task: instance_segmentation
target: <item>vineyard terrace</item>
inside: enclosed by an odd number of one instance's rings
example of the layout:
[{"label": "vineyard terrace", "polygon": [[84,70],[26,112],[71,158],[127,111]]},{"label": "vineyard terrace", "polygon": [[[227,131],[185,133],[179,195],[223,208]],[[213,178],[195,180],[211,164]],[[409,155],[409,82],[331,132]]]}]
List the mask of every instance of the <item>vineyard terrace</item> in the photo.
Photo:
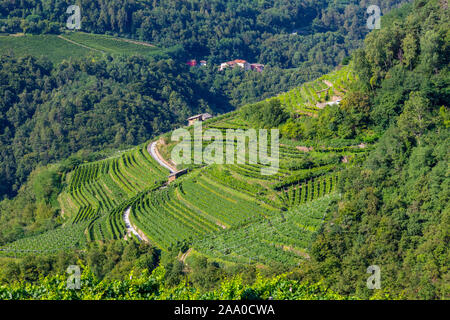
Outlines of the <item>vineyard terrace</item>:
[{"label": "vineyard terrace", "polygon": [[[261,170],[261,175],[272,175],[277,173],[279,169],[279,129],[270,129],[270,145],[268,139],[268,129],[249,129],[245,130],[239,129],[236,130],[232,129],[226,129],[226,139],[224,139],[222,131],[218,129],[208,129],[203,133],[202,122],[195,122],[193,130],[193,140],[190,132],[186,129],[182,128],[173,131],[171,139],[174,142],[179,142],[173,149],[171,153],[171,159],[177,164],[192,164],[192,158],[194,164],[200,165],[205,164],[246,164],[248,154],[248,163],[254,165],[258,164],[262,165]],[[203,148],[203,141],[207,142],[213,140],[210,144]],[[224,143],[226,151],[224,155]],[[269,146],[271,152],[268,154]]]}]

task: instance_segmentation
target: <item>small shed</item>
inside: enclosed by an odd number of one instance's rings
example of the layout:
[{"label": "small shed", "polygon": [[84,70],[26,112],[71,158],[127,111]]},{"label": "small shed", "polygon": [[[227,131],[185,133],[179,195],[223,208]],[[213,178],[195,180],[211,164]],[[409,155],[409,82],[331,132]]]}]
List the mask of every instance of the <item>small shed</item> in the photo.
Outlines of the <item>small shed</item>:
[{"label": "small shed", "polygon": [[213,118],[211,117],[213,116],[208,113],[202,113],[204,114],[199,114],[191,117],[187,119],[189,126],[194,124],[195,122],[200,121],[204,121],[208,119]]}]

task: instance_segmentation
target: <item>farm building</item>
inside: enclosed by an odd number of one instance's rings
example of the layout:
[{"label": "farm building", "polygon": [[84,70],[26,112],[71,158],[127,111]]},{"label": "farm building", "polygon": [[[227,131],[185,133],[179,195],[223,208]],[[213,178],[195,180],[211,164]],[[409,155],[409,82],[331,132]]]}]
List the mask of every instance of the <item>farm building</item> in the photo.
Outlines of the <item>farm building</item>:
[{"label": "farm building", "polygon": [[264,65],[262,64],[256,63],[254,63],[250,65],[252,71],[253,70],[258,72],[262,72],[264,69]]},{"label": "farm building", "polygon": [[250,63],[249,63],[245,60],[236,59],[236,60],[231,61],[223,63],[220,66],[219,71],[221,71],[229,67],[233,68],[237,66],[240,67],[245,70],[250,70],[251,68]]},{"label": "farm building", "polygon": [[213,118],[211,117],[213,116],[208,113],[202,113],[204,114],[199,114],[191,117],[187,119],[189,126],[194,124],[195,122],[200,121],[204,121],[208,119]]},{"label": "farm building", "polygon": [[258,72],[262,72],[264,69],[264,65],[258,63],[254,63],[250,64],[250,63],[244,60],[236,59],[238,60],[235,60],[223,63],[220,66],[219,71],[221,71],[225,69],[230,67],[233,68],[237,66],[245,70],[253,70]]},{"label": "farm building", "polygon": [[187,61],[186,64],[191,67],[203,67],[207,65],[207,61],[206,60],[202,60],[198,61],[194,59]]}]

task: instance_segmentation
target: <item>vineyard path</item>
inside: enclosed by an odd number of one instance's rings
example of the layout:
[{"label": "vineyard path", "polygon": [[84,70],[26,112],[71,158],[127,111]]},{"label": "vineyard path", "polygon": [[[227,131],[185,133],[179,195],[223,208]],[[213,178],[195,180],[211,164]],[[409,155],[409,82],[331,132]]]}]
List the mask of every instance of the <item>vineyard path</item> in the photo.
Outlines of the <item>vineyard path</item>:
[{"label": "vineyard path", "polygon": [[90,47],[79,43],[64,37],[60,35],[58,35],[58,39],[59,38],[73,44],[84,48],[90,50],[96,51],[104,54],[105,52],[101,50]]},{"label": "vineyard path", "polygon": [[[156,141],[148,145],[147,150],[152,157],[153,158],[162,166],[166,168],[172,173],[176,172],[176,169],[170,166],[160,155],[156,148]],[[132,225],[129,218],[131,210],[131,206],[125,210],[125,211],[123,215],[123,220],[124,220],[127,233],[128,234],[132,233],[137,237],[139,241],[143,240],[141,236],[142,232],[140,230],[136,230]]]},{"label": "vineyard path", "polygon": [[164,159],[161,156],[157,150],[157,142],[155,141],[148,145],[147,150],[152,157],[162,166],[166,168],[171,172],[169,173],[174,173],[178,170],[172,166]]},{"label": "vineyard path", "polygon": [[127,231],[127,234],[133,233],[138,239],[140,241],[142,241],[143,240],[138,231],[132,226],[129,218],[131,209],[131,207],[128,207],[124,213],[123,218],[125,222],[125,226]]}]

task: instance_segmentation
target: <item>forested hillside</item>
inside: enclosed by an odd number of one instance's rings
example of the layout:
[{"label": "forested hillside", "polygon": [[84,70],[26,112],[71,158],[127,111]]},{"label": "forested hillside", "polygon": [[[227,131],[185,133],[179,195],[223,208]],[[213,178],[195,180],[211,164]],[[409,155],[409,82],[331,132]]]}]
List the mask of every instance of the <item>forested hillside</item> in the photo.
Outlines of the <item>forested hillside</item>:
[{"label": "forested hillside", "polygon": [[0,32],[57,33],[67,20],[66,10],[69,5],[79,4],[82,11],[82,29],[89,32],[121,35],[150,42],[162,47],[179,46],[186,58],[207,58],[212,64],[239,58],[285,68],[299,67],[304,63],[327,66],[336,65],[356,47],[367,32],[365,11],[369,5],[380,5],[383,13],[405,1],[399,0],[360,1],[303,0],[225,1],[220,0],[208,1],[204,0],[186,1],[171,0],[159,1],[136,1],[132,0],[96,1],[84,0],[72,2],[59,0],[43,1],[23,1],[1,0],[0,5],[0,17],[8,18],[0,22]]},{"label": "forested hillside", "polygon": [[355,68],[360,78],[361,87],[349,97],[348,105],[354,118],[364,117],[364,124],[384,133],[377,146],[364,164],[345,171],[341,176],[339,189],[344,198],[334,210],[333,216],[313,245],[314,266],[311,272],[315,279],[324,278],[333,289],[346,294],[367,292],[358,270],[363,270],[370,264],[381,265],[383,284],[393,292],[402,293],[405,297],[423,299],[449,298],[449,275],[450,254],[448,246],[450,238],[449,175],[449,84],[450,30],[448,10],[446,1],[416,1],[410,10],[397,12],[381,30],[371,33],[366,39],[364,49],[354,53]]},{"label": "forested hillside", "polygon": [[29,57],[18,57],[6,55],[1,57],[0,80],[0,94],[3,98],[0,102],[0,137],[1,153],[0,176],[3,183],[0,188],[0,194],[14,194],[37,163],[44,164],[67,157],[81,149],[96,151],[106,148],[116,148],[140,143],[152,136],[169,130],[182,122],[190,115],[203,111],[218,113],[230,110],[231,106],[223,99],[218,99],[220,94],[212,94],[206,84],[192,76],[187,69],[171,60],[154,61],[149,58],[137,57],[110,58],[104,57],[67,61],[55,66],[47,61]]},{"label": "forested hillside", "polygon": [[[93,298],[198,298],[216,298],[231,285],[242,289],[231,298],[268,298],[269,293],[280,299],[321,298],[448,299],[450,278],[449,161],[449,90],[450,24],[447,0],[416,0],[382,17],[382,28],[368,33],[363,45],[329,73],[364,38],[363,15],[353,14],[364,7],[341,1],[191,1],[158,1],[88,2],[92,10],[83,19],[83,30],[145,40],[164,48],[181,45],[166,58],[117,54],[71,58],[55,65],[43,58],[19,57],[12,53],[1,56],[0,72],[0,145],[1,149],[0,194],[16,197],[0,201],[0,283],[0,295],[9,298]],[[206,111],[216,116],[202,124],[223,134],[229,129],[280,128],[279,167],[272,175],[262,175],[265,164],[195,164],[182,176],[166,185],[168,172],[151,152],[153,143],[160,157],[170,161],[175,142],[170,139],[172,129],[180,127],[189,115]],[[66,3],[49,1],[31,11],[25,2],[14,9],[9,1],[1,1],[0,11],[4,32],[57,33],[64,20],[54,13],[65,9]],[[89,286],[75,295],[56,288],[68,263],[82,263]],[[219,74],[214,63],[239,57],[269,64],[263,73],[231,69]],[[381,267],[381,290],[367,288],[367,266]],[[204,68],[189,68],[183,59],[206,58],[210,63]],[[124,296],[115,292],[114,286],[143,289],[139,294]],[[391,8],[402,1],[381,1],[383,9]],[[132,270],[142,278],[129,279]],[[186,168],[181,163],[171,163],[178,169]],[[129,232],[138,229],[139,238]],[[59,21],[50,29],[50,21]],[[239,275],[238,280],[225,280]]]}]

